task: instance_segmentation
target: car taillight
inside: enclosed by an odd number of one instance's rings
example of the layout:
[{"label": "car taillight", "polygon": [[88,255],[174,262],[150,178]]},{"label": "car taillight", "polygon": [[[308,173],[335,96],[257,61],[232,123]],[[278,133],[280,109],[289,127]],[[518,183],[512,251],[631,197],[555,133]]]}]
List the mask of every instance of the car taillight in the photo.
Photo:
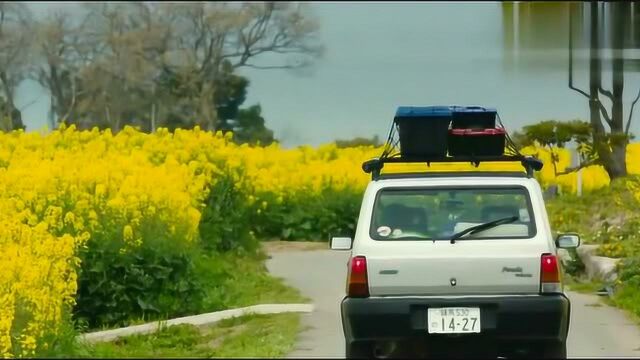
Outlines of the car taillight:
[{"label": "car taillight", "polygon": [[560,271],[558,260],[556,256],[551,254],[543,254],[541,258],[541,280],[540,278],[541,287],[540,289],[541,293],[558,293],[562,292],[561,280]]},{"label": "car taillight", "polygon": [[366,258],[363,256],[356,256],[351,259],[348,274],[347,292],[347,296],[352,297],[368,297],[369,293],[367,275],[367,269]]}]

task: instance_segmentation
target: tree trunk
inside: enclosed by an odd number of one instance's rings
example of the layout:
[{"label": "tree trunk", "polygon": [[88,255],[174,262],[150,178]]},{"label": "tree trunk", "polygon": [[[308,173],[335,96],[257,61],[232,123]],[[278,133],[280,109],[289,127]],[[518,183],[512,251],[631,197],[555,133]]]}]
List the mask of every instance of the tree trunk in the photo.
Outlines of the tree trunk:
[{"label": "tree trunk", "polygon": [[204,130],[214,131],[217,126],[217,115],[215,110],[214,97],[214,88],[210,83],[205,81],[203,85],[201,90],[199,100],[200,114],[201,120],[200,118],[199,122],[201,126]]},{"label": "tree trunk", "polygon": [[[614,142],[611,147],[609,142],[610,138],[607,134],[602,121],[599,96],[599,90],[602,86],[601,75],[600,40],[599,39],[599,5],[597,1],[591,1],[590,6],[590,63],[589,67],[590,75],[589,97],[590,121],[594,132],[593,133],[594,146],[600,160],[611,180],[626,175],[626,167],[624,164],[624,146],[621,147]],[[613,136],[616,127],[613,121],[611,128]]]},{"label": "tree trunk", "polygon": [[589,67],[590,77],[589,96],[590,122],[594,131],[593,134],[594,146],[596,149],[597,153],[603,164],[610,164],[610,153],[607,144],[604,127],[602,123],[599,105],[599,88],[601,84],[600,62],[599,51],[598,12],[598,5],[597,1],[591,1],[590,6],[590,56]]},{"label": "tree trunk", "polygon": [[[56,124],[66,115],[63,113],[65,105],[63,91],[61,87],[61,81],[60,74],[56,65],[49,63],[50,75],[50,80],[52,96],[51,102],[54,113]],[[66,117],[64,120],[67,121]]]},{"label": "tree trunk", "polygon": [[558,176],[557,163],[557,156],[553,149],[552,145],[548,145],[549,150],[554,171],[554,177],[556,177]]},{"label": "tree trunk", "polygon": [[157,113],[156,106],[156,98],[155,87],[155,83],[153,83],[151,88],[153,89],[151,90],[152,96],[151,112],[150,117],[150,132],[153,133],[156,131],[156,111]]},{"label": "tree trunk", "polygon": [[51,101],[51,105],[48,114],[48,120],[50,128],[49,130],[52,131],[56,128],[56,123],[57,123],[55,119],[55,111],[53,103],[53,98]]},{"label": "tree trunk", "polygon": [[105,115],[108,125],[109,123],[112,127],[112,131],[114,131],[113,126],[111,122],[111,117],[110,110],[108,105],[106,105],[105,108]]},{"label": "tree trunk", "polygon": [[612,28],[611,35],[611,41],[613,54],[612,71],[612,91],[611,136],[612,160],[607,169],[611,179],[627,176],[626,159],[626,147],[628,140],[625,136],[623,103],[624,73],[623,44],[625,32],[625,15],[623,7],[628,4],[620,3],[610,3],[611,11],[610,23]]},{"label": "tree trunk", "polygon": [[156,130],[156,107],[155,100],[152,104],[150,120],[150,129],[151,133],[154,133]]},{"label": "tree trunk", "polygon": [[2,71],[0,73],[0,80],[2,83],[6,97],[7,108],[7,112],[10,122],[10,129],[8,130],[13,130],[23,128],[20,110],[15,107],[13,90],[7,76],[6,72]]}]

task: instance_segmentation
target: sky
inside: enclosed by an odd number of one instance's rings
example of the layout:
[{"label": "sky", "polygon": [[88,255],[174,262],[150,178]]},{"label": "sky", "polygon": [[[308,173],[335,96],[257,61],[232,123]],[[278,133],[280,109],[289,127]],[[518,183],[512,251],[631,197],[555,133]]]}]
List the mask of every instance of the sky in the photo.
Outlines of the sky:
[{"label": "sky", "polygon": [[[300,74],[285,70],[241,70],[250,80],[246,105],[261,103],[267,127],[273,129],[276,137],[286,146],[305,144],[317,145],[335,140],[378,135],[385,139],[397,107],[405,105],[477,105],[497,108],[506,129],[513,132],[525,125],[548,119],[567,120],[579,118],[588,120],[588,104],[585,98],[568,89],[566,68],[551,69],[529,68],[508,69],[504,59],[500,3],[483,2],[473,3],[418,2],[404,3],[351,3],[324,2],[310,4],[311,11],[320,21],[322,42],[326,48],[325,55],[315,63],[309,74]],[[18,106],[37,101],[25,109],[22,115],[29,130],[35,130],[45,125],[49,106],[48,94],[34,82],[24,82],[18,92]],[[633,74],[626,82],[630,85],[624,98],[634,98],[635,86],[640,85],[640,76]],[[535,61],[545,62],[551,58],[562,59],[565,53],[545,52],[533,55]],[[77,5],[41,3],[32,5],[36,13],[43,13],[53,7]],[[587,73],[577,69],[575,77],[577,85],[586,86]],[[640,118],[631,129],[637,133],[640,129]]]}]

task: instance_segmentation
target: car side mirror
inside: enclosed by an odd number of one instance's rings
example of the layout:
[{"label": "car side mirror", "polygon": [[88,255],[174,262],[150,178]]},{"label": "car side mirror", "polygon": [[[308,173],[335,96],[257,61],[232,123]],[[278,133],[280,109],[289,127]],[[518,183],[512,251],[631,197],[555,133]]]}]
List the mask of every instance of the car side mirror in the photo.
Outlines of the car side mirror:
[{"label": "car side mirror", "polygon": [[332,237],[330,241],[330,248],[333,250],[350,250],[352,246],[352,239],[348,237]]},{"label": "car side mirror", "polygon": [[573,233],[569,233],[567,234],[563,234],[559,235],[556,239],[556,245],[558,248],[567,249],[575,248],[579,247],[580,243],[580,236],[577,234]]}]

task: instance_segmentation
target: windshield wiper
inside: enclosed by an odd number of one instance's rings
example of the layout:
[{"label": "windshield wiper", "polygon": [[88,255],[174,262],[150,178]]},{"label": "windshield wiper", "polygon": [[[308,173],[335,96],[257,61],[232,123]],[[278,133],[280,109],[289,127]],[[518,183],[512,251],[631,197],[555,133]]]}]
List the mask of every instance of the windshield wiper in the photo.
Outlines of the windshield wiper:
[{"label": "windshield wiper", "polygon": [[451,236],[450,240],[452,244],[456,241],[455,240],[467,234],[471,234],[492,228],[501,225],[513,222],[520,218],[517,216],[510,216],[512,217],[503,218],[493,221],[478,225],[470,227]]}]

